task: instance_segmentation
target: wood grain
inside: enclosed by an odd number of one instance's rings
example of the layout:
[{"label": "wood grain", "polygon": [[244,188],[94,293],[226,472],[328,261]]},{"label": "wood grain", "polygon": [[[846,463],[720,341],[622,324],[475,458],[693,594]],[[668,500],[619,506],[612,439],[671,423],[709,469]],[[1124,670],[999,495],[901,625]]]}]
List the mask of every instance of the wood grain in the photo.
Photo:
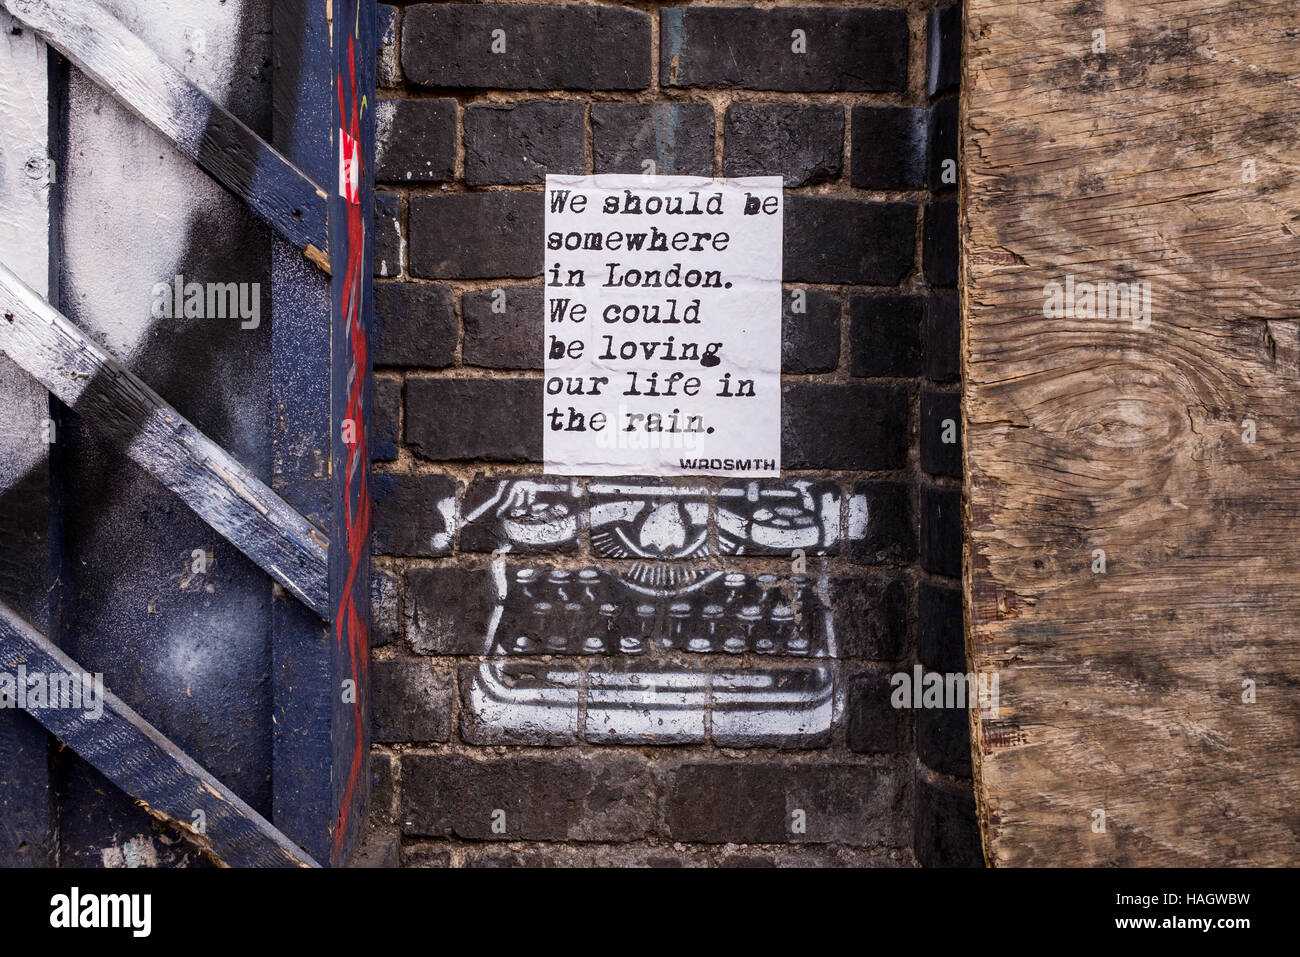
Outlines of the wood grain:
[{"label": "wood grain", "polygon": [[[0,133],[0,258],[43,295],[49,293],[51,217],[50,87],[45,44],[4,13],[0,16]],[[39,627],[49,630],[52,585],[50,451],[52,412],[47,391],[6,358],[0,358],[0,517],[0,598]],[[0,867],[48,867],[57,864],[54,790],[50,766],[50,738],[43,728],[19,711],[0,711]]]},{"label": "wood grain", "polygon": [[254,213],[323,270],[329,272],[327,193],[226,109],[216,103],[93,0],[0,0],[5,8],[175,146],[183,154],[250,206]]},{"label": "wood grain", "polygon": [[[317,863],[111,692],[104,690],[98,716],[84,697],[81,708],[55,706],[52,697],[45,707],[28,703],[25,710],[157,818],[176,825],[220,863],[229,866],[290,867],[317,867]],[[40,676],[43,681],[51,675],[84,677],[84,670],[4,604],[0,602],[0,666],[12,675]]]},{"label": "wood grain", "polygon": [[[968,0],[964,37],[962,226],[967,502],[968,651],[976,668],[999,673],[1000,712],[971,720],[986,857],[994,865],[1124,865],[1297,864],[1300,858],[1300,525],[1300,33],[1292,1]],[[1149,328],[1118,318],[1044,318],[1045,284],[1078,281],[1149,281],[1153,306]],[[1106,572],[1093,573],[1095,549],[1105,550]],[[1242,702],[1245,680],[1256,685],[1255,703]],[[1105,811],[1105,832],[1094,831],[1096,810]],[[1092,51],[1100,28],[1107,52]]]},{"label": "wood grain", "polygon": [[204,435],[171,406],[0,263],[0,351],[125,450],[128,456],[178,495],[188,506],[320,617],[329,618],[328,537],[277,496],[240,463]]}]

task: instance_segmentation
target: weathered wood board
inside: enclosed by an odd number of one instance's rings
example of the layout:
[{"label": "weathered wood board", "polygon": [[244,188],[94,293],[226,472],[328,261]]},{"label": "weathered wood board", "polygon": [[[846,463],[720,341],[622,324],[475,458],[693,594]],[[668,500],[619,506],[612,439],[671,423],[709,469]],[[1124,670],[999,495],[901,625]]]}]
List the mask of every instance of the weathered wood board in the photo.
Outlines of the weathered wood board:
[{"label": "weathered wood board", "polygon": [[[963,290],[968,538],[968,650],[977,669],[999,673],[999,714],[972,717],[979,806],[987,860],[996,865],[1300,864],[1300,345],[1300,23],[1292,0],[1138,2],[1134,0],[967,0],[963,95]],[[1150,321],[1108,308],[1090,316],[1078,283],[1149,283]],[[1076,301],[1065,309],[1068,276]]]},{"label": "weathered wood board", "polygon": [[[104,686],[101,675],[96,677],[77,664],[5,604],[0,601],[0,666],[26,686],[28,675],[38,676],[37,685],[50,688],[39,703],[19,699],[8,703],[10,708],[16,703],[104,774],[152,815],[179,828],[222,865],[256,867],[319,867],[309,856]],[[17,689],[6,689],[5,694],[20,698]]]},{"label": "weathered wood board", "polygon": [[0,262],[0,351],[69,406],[90,417],[101,432],[119,442],[129,457],[174,492],[215,529],[318,615],[328,616],[327,568],[329,544],[326,536],[129,371]]},{"label": "weathered wood board", "polygon": [[319,267],[327,271],[328,194],[224,107],[209,98],[101,6],[89,0],[0,0],[13,14],[163,136],[182,153],[247,204],[254,213]]}]

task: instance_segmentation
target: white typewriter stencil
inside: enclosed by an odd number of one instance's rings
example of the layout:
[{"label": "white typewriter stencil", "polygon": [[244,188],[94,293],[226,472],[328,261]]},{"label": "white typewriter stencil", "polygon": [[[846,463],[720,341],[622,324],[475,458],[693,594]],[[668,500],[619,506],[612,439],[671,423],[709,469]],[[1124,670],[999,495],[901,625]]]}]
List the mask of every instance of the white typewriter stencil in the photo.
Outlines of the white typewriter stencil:
[{"label": "white typewriter stencil", "polygon": [[[824,576],[748,572],[726,568],[728,555],[816,556],[865,533],[865,503],[858,497],[846,504],[835,483],[802,480],[733,482],[721,487],[593,480],[586,488],[586,508],[576,480],[502,480],[491,496],[468,512],[465,524],[492,520],[501,545],[494,553],[495,602],[481,642],[486,661],[478,667],[466,698],[477,725],[504,742],[526,735],[578,736],[579,704],[585,705],[582,734],[589,741],[665,744],[704,740],[708,733],[721,745],[812,743],[826,737],[839,714],[837,643]],[[532,561],[517,551],[574,543],[585,528],[595,561],[586,567],[552,567],[553,556]]]}]

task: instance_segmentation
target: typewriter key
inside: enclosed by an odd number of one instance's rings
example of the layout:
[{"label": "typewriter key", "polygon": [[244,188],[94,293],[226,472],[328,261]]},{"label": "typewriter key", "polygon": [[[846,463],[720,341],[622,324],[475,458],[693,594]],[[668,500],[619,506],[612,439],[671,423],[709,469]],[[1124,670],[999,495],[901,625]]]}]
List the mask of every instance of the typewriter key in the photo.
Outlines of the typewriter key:
[{"label": "typewriter key", "polygon": [[666,647],[673,647],[684,648],[698,652],[706,652],[710,650],[711,644],[708,639],[701,636],[688,637],[689,621],[692,611],[691,604],[684,602],[675,602],[670,605],[668,614],[671,619],[670,627],[671,645],[666,643]]},{"label": "typewriter key", "polygon": [[[747,647],[746,639],[734,634],[725,639],[722,646],[727,653],[743,653]],[[722,606],[712,605],[705,608],[703,614],[709,622],[710,635],[715,633],[717,624],[723,614]]]},{"label": "typewriter key", "polygon": [[576,631],[580,623],[582,606],[575,602],[569,602],[564,605],[562,620],[553,623],[552,632],[547,639],[548,649],[558,652],[565,652],[568,647],[568,634],[555,629],[569,625],[569,631]]},{"label": "typewriter key", "polygon": [[792,654],[804,655],[809,653],[809,643],[806,637],[799,632],[795,626],[793,609],[789,606],[781,605],[773,609],[772,620],[777,632],[777,641],[783,643],[787,651]]},{"label": "typewriter key", "polygon": [[637,605],[636,612],[641,633],[635,636],[625,635],[620,640],[620,651],[629,654],[638,654],[644,651],[645,646],[648,641],[655,614],[655,606],[647,604]]},{"label": "typewriter key", "polygon": [[769,639],[757,637],[758,627],[761,620],[761,611],[759,606],[755,605],[743,607],[737,617],[740,627],[740,633],[737,637],[744,642],[746,648],[753,647],[756,651],[765,653],[773,650]]},{"label": "typewriter key", "polygon": [[553,591],[554,597],[563,602],[569,601],[568,591],[570,587],[570,573],[563,569],[554,569],[548,575],[548,585]]},{"label": "typewriter key", "polygon": [[598,611],[599,617],[595,625],[596,633],[589,635],[584,642],[584,651],[590,654],[600,654],[606,652],[606,636],[613,636],[615,619],[619,608],[611,603],[602,603]]}]

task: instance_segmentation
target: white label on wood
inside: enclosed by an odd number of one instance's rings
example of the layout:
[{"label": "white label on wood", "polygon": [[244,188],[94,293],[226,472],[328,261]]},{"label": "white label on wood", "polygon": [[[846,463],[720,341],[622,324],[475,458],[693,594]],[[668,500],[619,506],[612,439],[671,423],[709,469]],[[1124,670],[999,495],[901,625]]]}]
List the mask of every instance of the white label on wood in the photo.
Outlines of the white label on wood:
[{"label": "white label on wood", "polygon": [[547,176],[543,332],[546,359],[543,424],[545,472],[566,475],[679,475],[778,476],[780,471],[781,290],[783,202],[781,177],[717,178],[626,175]]}]

